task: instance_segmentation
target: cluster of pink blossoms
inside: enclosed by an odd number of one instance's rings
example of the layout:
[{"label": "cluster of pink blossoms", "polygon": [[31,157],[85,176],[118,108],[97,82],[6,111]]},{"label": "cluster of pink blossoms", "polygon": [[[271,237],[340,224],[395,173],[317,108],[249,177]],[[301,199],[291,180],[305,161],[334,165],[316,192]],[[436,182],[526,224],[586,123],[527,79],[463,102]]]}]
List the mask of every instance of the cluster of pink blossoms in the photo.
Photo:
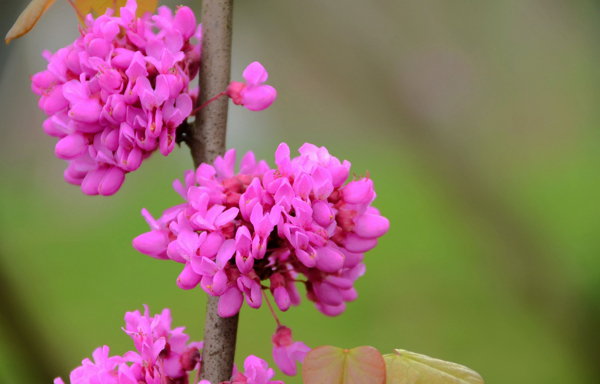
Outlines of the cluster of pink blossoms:
[{"label": "cluster of pink blossoms", "polygon": [[[133,339],[137,351],[130,351],[121,356],[115,356],[109,357],[109,346],[98,347],[93,353],[93,361],[87,358],[82,361],[82,365],[73,370],[70,375],[70,384],[189,384],[189,372],[200,369],[202,359],[201,352],[203,346],[203,342],[192,342],[188,344],[189,336],[183,333],[184,326],[171,330],[171,317],[169,309],[164,309],[161,314],[150,317],[148,307],[144,305],[145,309],[144,316],[138,311],[126,313],[125,317],[126,327],[122,329]],[[244,365],[245,373],[238,372],[234,364],[233,376],[230,382],[224,383],[239,384],[285,384],[281,381],[269,381],[275,374],[274,370],[269,368],[265,361],[251,354],[245,361]],[[53,384],[65,384],[61,378],[56,378]],[[202,380],[199,384],[211,384],[207,380]]]},{"label": "cluster of pink blossoms", "polygon": [[44,56],[49,62],[47,69],[32,76],[32,90],[40,96],[39,106],[49,117],[43,124],[44,130],[48,135],[60,138],[55,149],[56,156],[70,162],[63,175],[67,182],[81,186],[83,193],[90,195],[112,195],[119,189],[126,173],[137,170],[143,160],[158,148],[163,155],[169,154],[175,145],[175,130],[189,115],[192,110],[194,96],[189,93],[189,82],[197,75],[200,61],[200,44],[192,44],[191,37],[201,38],[201,27],[197,26],[194,14],[188,7],[180,7],[174,16],[169,8],[161,7],[156,15],[146,14],[144,18],[136,18],[136,1],[130,0],[120,13],[121,17],[113,17],[111,9],[96,19],[87,14],[81,34],[74,43],[51,54],[45,51]]},{"label": "cluster of pink blossoms", "polygon": [[[145,306],[145,312],[142,316],[139,311],[127,312],[125,316],[126,326],[123,330],[133,339],[137,351],[130,351],[121,356],[115,356],[109,357],[109,346],[98,347],[93,353],[94,362],[87,358],[82,361],[82,365],[71,372],[70,377],[71,384],[163,384],[167,382],[174,384],[188,384],[189,372],[200,368],[202,342],[192,342],[188,344],[189,336],[183,332],[185,327],[171,329],[171,317],[169,309],[164,309],[161,314],[150,317],[147,306]],[[54,384],[63,384],[62,378],[56,378]]]},{"label": "cluster of pink blossoms", "polygon": [[[135,171],[156,149],[166,156],[173,150],[176,139],[176,130],[190,115],[196,102],[198,89],[190,90],[190,82],[199,72],[201,43],[194,44],[191,39],[201,40],[201,28],[190,8],[183,6],[178,8],[174,16],[168,7],[159,7],[157,15],[151,16],[149,12],[140,19],[135,16],[137,5],[135,0],[129,0],[124,8],[120,8],[120,17],[114,17],[112,8],[96,19],[88,14],[80,36],[70,45],[52,54],[46,50],[43,55],[49,62],[47,69],[32,76],[32,90],[40,96],[39,106],[48,116],[43,125],[45,133],[60,139],[55,148],[55,155],[69,163],[64,175],[65,181],[80,186],[83,193],[90,195],[112,195],[121,187],[126,173]],[[224,93],[233,98],[235,103],[243,105],[251,110],[261,110],[269,106],[277,95],[272,87],[260,84],[267,79],[267,71],[256,61],[243,74],[249,84],[233,82],[236,86]]]},{"label": "cluster of pink blossoms", "polygon": [[[301,301],[296,286],[297,281],[305,284],[308,297],[322,313],[331,316],[340,315],[345,309],[345,303],[358,297],[353,282],[365,272],[362,254],[376,246],[379,237],[387,232],[390,222],[371,205],[376,196],[372,181],[368,176],[345,183],[349,175],[350,163],[330,155],[326,148],[306,143],[299,149],[300,155],[291,160],[289,147],[283,142],[275,153],[277,168],[271,170],[265,161],[257,162],[251,151],[242,158],[239,173],[235,173],[236,154],[233,149],[215,160],[214,165],[201,164],[195,172],[186,171],[183,184],[177,179],[172,186],[187,202],[166,210],[157,221],[144,209],[142,213],[152,230],[133,239],[134,249],[158,259],[170,259],[185,265],[177,280],[179,288],[190,289],[199,285],[210,295],[219,296],[218,312],[221,317],[233,316],[239,311],[245,298],[249,307],[258,308],[262,305],[263,291],[269,289],[279,309],[284,311]],[[270,280],[270,287],[262,286],[263,280]]]}]

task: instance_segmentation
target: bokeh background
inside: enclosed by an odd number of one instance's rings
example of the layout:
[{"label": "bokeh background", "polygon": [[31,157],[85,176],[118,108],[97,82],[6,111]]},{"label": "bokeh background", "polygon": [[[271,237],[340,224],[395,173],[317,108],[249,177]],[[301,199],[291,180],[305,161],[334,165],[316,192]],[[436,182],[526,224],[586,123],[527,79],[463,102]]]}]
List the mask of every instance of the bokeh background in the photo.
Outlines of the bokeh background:
[{"label": "bokeh background", "polygon": [[[297,148],[306,141],[327,146],[332,154],[351,161],[353,173],[370,173],[379,195],[374,204],[391,220],[391,230],[366,257],[367,273],[356,284],[360,296],[339,318],[325,318],[307,300],[280,317],[308,346],[333,345],[348,348],[370,344],[384,353],[401,348],[464,364],[480,372],[488,383],[597,383],[600,376],[600,108],[600,49],[600,3],[586,0],[411,1],[359,0],[306,0],[302,1],[239,1],[235,2],[232,77],[239,81],[246,64],[259,59],[269,71],[269,83],[278,89],[278,99],[270,109],[257,114],[232,105],[229,115],[228,147],[236,147],[239,155],[249,150],[273,164],[273,152],[282,140]],[[171,307],[174,325],[185,325],[193,340],[203,338],[205,295],[200,289],[185,292],[174,285],[181,265],[136,254],[130,240],[148,229],[139,212],[145,206],[155,215],[180,201],[170,183],[193,165],[185,145],[166,158],[158,154],[128,177],[122,189],[113,198],[88,197],[61,179],[65,163],[54,157],[55,139],[43,135],[42,115],[28,77],[46,67],[40,51],[65,46],[77,36],[77,20],[66,1],[58,0],[29,35],[0,48],[0,383],[43,383],[60,374],[63,378],[97,347],[106,344],[118,355],[135,347],[122,330],[124,313],[148,304],[152,312]],[[272,362],[270,337],[276,326],[266,307],[256,310],[242,307],[236,361],[239,365],[249,353]],[[2,0],[1,33],[5,33],[26,4],[23,0]],[[200,14],[200,1],[183,1],[188,5]],[[300,383],[302,378],[278,376],[289,384]]]}]

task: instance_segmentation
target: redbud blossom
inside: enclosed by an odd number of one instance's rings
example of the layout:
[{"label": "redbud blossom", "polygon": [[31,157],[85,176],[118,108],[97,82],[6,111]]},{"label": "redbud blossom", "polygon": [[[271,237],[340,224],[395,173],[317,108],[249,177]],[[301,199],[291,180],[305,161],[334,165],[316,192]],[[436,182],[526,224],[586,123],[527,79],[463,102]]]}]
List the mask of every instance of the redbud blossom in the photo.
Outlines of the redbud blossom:
[{"label": "redbud blossom", "polygon": [[201,39],[201,31],[190,8],[180,6],[175,15],[166,7],[159,7],[158,15],[135,18],[136,0],[128,0],[126,6],[121,8],[120,17],[115,17],[111,8],[95,19],[87,14],[80,36],[73,43],[53,54],[46,51],[43,55],[49,62],[46,70],[32,76],[32,90],[40,96],[39,107],[49,116],[43,126],[46,133],[59,139],[55,149],[56,156],[70,163],[64,173],[65,180],[71,184],[80,185],[83,193],[90,195],[112,195],[120,188],[127,173],[134,171],[157,149],[166,157],[174,147],[176,130],[191,113],[197,90],[190,91],[190,82],[198,73],[201,44],[191,42],[191,38]]},{"label": "redbud blossom", "polygon": [[273,351],[273,359],[280,370],[286,375],[293,376],[297,374],[296,361],[302,363],[307,353],[312,350],[301,341],[293,342],[291,329],[285,326],[278,326],[276,332],[272,337]]},{"label": "redbud blossom", "polygon": [[[70,384],[164,384],[166,379],[170,383],[188,383],[189,372],[200,368],[201,360],[200,350],[204,347],[202,342],[193,342],[188,344],[189,336],[183,333],[184,327],[171,329],[171,317],[169,309],[164,309],[161,314],[150,317],[148,307],[144,305],[145,309],[144,316],[138,311],[126,313],[125,318],[126,326],[123,330],[133,339],[137,351],[130,351],[121,356],[109,357],[109,348],[106,346],[96,349],[93,354],[94,361],[84,359],[81,366],[72,371],[70,375]],[[56,378],[54,384],[64,384],[61,378]]]},{"label": "redbud blossom", "polygon": [[[366,272],[362,262],[365,252],[375,247],[379,238],[388,231],[389,221],[370,205],[376,197],[373,182],[368,175],[344,185],[349,174],[350,163],[331,156],[326,148],[306,143],[299,150],[301,156],[291,159],[288,145],[282,142],[275,154],[276,169],[270,169],[265,161],[257,162],[251,151],[242,158],[239,172],[235,173],[236,153],[233,149],[215,159],[214,166],[202,163],[197,170],[184,172],[184,183],[175,180],[173,187],[185,199],[184,203],[166,210],[158,220],[153,219],[146,210],[141,211],[152,230],[133,239],[133,248],[154,258],[169,259],[185,265],[177,280],[178,287],[189,290],[199,285],[210,295],[219,297],[218,312],[223,318],[236,315],[244,301],[254,309],[263,305],[262,291],[269,289],[278,308],[284,312],[301,301],[296,283],[305,283],[308,299],[314,302],[318,310],[329,316],[337,316],[345,310],[345,303],[356,299],[355,281]],[[262,285],[268,279],[271,287]]]},{"label": "redbud blossom", "polygon": [[236,105],[241,105],[252,111],[260,111],[269,107],[273,102],[278,94],[272,86],[262,84],[267,80],[268,74],[264,67],[258,62],[253,62],[244,70],[243,74],[246,84],[234,81],[227,87],[227,94]]},{"label": "redbud blossom", "polygon": [[284,384],[283,381],[271,381],[270,379],[275,376],[275,371],[271,368],[269,368],[266,361],[250,354],[245,360],[244,365],[244,373],[238,372],[234,365],[234,372],[229,384]]}]

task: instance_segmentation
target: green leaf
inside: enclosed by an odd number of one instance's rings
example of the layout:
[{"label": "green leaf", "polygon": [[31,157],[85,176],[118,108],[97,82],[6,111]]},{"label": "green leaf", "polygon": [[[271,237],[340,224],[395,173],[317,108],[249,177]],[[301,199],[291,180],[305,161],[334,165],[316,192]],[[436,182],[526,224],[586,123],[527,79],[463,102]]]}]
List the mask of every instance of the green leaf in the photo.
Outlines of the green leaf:
[{"label": "green leaf", "polygon": [[359,347],[350,350],[329,346],[322,346],[312,350],[304,359],[302,370],[303,380],[303,384],[385,384],[385,363],[382,356],[375,348],[367,346]]},{"label": "green leaf", "polygon": [[424,355],[396,348],[395,353],[383,356],[386,366],[386,371],[387,375],[386,384],[483,384],[484,380],[478,373],[464,366],[457,364],[437,359]]}]

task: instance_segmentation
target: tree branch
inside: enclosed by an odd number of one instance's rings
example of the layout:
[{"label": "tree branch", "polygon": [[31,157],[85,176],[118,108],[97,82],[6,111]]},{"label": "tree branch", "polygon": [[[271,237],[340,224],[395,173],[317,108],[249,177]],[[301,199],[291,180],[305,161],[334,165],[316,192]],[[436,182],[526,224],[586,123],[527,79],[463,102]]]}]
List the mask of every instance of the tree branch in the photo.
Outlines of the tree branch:
[{"label": "tree branch", "polygon": [[[233,0],[204,0],[202,7],[202,38],[201,67],[199,77],[200,85],[199,106],[216,95],[226,90],[230,80]],[[204,343],[200,378],[216,384],[231,379],[234,360],[239,314],[229,318],[221,318],[217,312],[219,297],[208,296],[205,324]],[[195,125],[190,131],[186,141],[190,147],[195,167],[203,163],[212,163],[217,156],[225,154],[225,149],[228,103],[228,98],[221,98],[211,103],[197,112]]]}]

